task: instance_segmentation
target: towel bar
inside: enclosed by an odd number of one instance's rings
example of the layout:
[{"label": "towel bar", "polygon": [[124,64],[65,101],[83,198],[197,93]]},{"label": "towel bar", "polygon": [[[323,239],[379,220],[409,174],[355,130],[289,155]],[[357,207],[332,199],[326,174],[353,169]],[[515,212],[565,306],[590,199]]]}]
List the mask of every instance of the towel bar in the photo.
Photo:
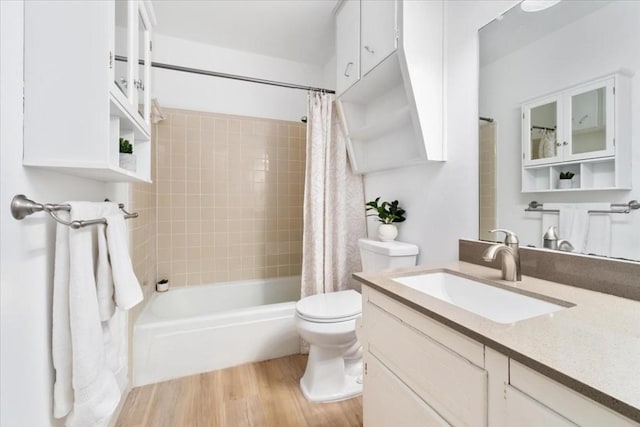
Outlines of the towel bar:
[{"label": "towel bar", "polygon": [[[586,211],[590,214],[599,213],[607,214],[608,213],[622,213],[627,214],[634,210],[640,209],[640,203],[636,200],[632,200],[626,204],[611,204],[611,210],[592,210]],[[559,213],[559,210],[549,209],[543,209],[543,204],[536,201],[531,201],[528,206],[524,210],[528,212],[540,212],[555,213]]]},{"label": "towel bar", "polygon": [[[86,226],[98,224],[107,224],[106,218],[101,218],[86,220],[81,220],[67,221],[56,215],[56,211],[71,211],[71,206],[67,204],[41,204],[29,199],[22,194],[14,195],[11,204],[11,212],[13,217],[19,221],[34,213],[43,211],[49,213],[51,217],[61,224],[66,225],[74,229],[82,228]],[[124,204],[120,203],[118,207],[124,214],[125,219],[137,218],[139,213],[129,213],[124,208]]]}]

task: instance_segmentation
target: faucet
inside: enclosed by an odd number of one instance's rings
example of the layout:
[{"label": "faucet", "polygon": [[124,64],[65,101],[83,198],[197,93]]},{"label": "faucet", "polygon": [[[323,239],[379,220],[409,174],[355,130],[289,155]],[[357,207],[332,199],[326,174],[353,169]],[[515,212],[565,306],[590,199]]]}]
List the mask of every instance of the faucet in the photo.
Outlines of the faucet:
[{"label": "faucet", "polygon": [[486,262],[490,262],[494,261],[499,253],[502,253],[502,280],[521,281],[521,272],[519,250],[519,241],[516,234],[508,230],[502,229],[490,230],[491,233],[499,232],[503,232],[506,234],[504,243],[497,243],[492,245],[486,249],[482,256]]}]

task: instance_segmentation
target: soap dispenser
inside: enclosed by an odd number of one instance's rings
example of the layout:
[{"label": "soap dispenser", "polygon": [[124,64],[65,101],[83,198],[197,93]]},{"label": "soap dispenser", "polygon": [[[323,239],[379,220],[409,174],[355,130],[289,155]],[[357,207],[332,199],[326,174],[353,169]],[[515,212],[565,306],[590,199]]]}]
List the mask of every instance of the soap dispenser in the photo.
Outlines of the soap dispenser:
[{"label": "soap dispenser", "polygon": [[546,248],[556,250],[558,247],[558,242],[559,238],[557,232],[557,228],[554,224],[548,228],[543,237],[543,247]]}]

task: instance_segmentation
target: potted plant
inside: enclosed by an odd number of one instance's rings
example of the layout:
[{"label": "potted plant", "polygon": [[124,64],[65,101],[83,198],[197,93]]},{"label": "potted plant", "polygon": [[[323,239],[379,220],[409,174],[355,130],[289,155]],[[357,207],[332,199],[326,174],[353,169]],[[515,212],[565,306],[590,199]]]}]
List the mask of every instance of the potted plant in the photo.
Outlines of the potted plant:
[{"label": "potted plant", "polygon": [[567,172],[560,172],[559,179],[558,188],[561,189],[567,189],[572,188],[573,184],[573,178],[576,174],[570,171],[565,171]]},{"label": "potted plant", "polygon": [[366,211],[374,211],[366,216],[377,216],[378,220],[381,224],[378,230],[378,238],[382,241],[392,241],[397,237],[398,231],[396,225],[393,223],[399,223],[405,221],[405,210],[400,207],[397,200],[390,202],[384,201],[379,204],[380,197],[366,203]]},{"label": "potted plant", "polygon": [[136,158],[133,152],[133,146],[128,140],[123,138],[119,138],[119,166],[124,169],[134,172],[136,171]]}]

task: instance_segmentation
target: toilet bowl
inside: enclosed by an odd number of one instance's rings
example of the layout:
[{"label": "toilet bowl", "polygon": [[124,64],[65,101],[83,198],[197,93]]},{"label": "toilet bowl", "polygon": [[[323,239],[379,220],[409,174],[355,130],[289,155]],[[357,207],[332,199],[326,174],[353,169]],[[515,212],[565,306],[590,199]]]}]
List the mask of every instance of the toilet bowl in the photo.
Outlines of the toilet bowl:
[{"label": "toilet bowl", "polygon": [[319,294],[301,299],[296,305],[295,321],[300,336],[311,345],[305,373],[300,381],[301,390],[306,399],[313,402],[324,402],[342,400],[358,395],[362,392],[361,369],[361,352],[356,335],[356,319],[361,316],[362,303],[360,294],[352,289],[326,294]]},{"label": "toilet bowl", "polygon": [[[356,335],[356,322],[362,313],[362,296],[353,289],[331,293],[314,295],[301,299],[296,305],[295,322],[300,336],[311,345],[305,373],[300,381],[300,388],[306,399],[313,402],[325,402],[341,400],[359,395],[362,391],[362,350]],[[360,238],[359,242],[363,271],[379,271],[411,266],[415,265],[419,247],[412,244],[395,241],[383,242]]]}]

